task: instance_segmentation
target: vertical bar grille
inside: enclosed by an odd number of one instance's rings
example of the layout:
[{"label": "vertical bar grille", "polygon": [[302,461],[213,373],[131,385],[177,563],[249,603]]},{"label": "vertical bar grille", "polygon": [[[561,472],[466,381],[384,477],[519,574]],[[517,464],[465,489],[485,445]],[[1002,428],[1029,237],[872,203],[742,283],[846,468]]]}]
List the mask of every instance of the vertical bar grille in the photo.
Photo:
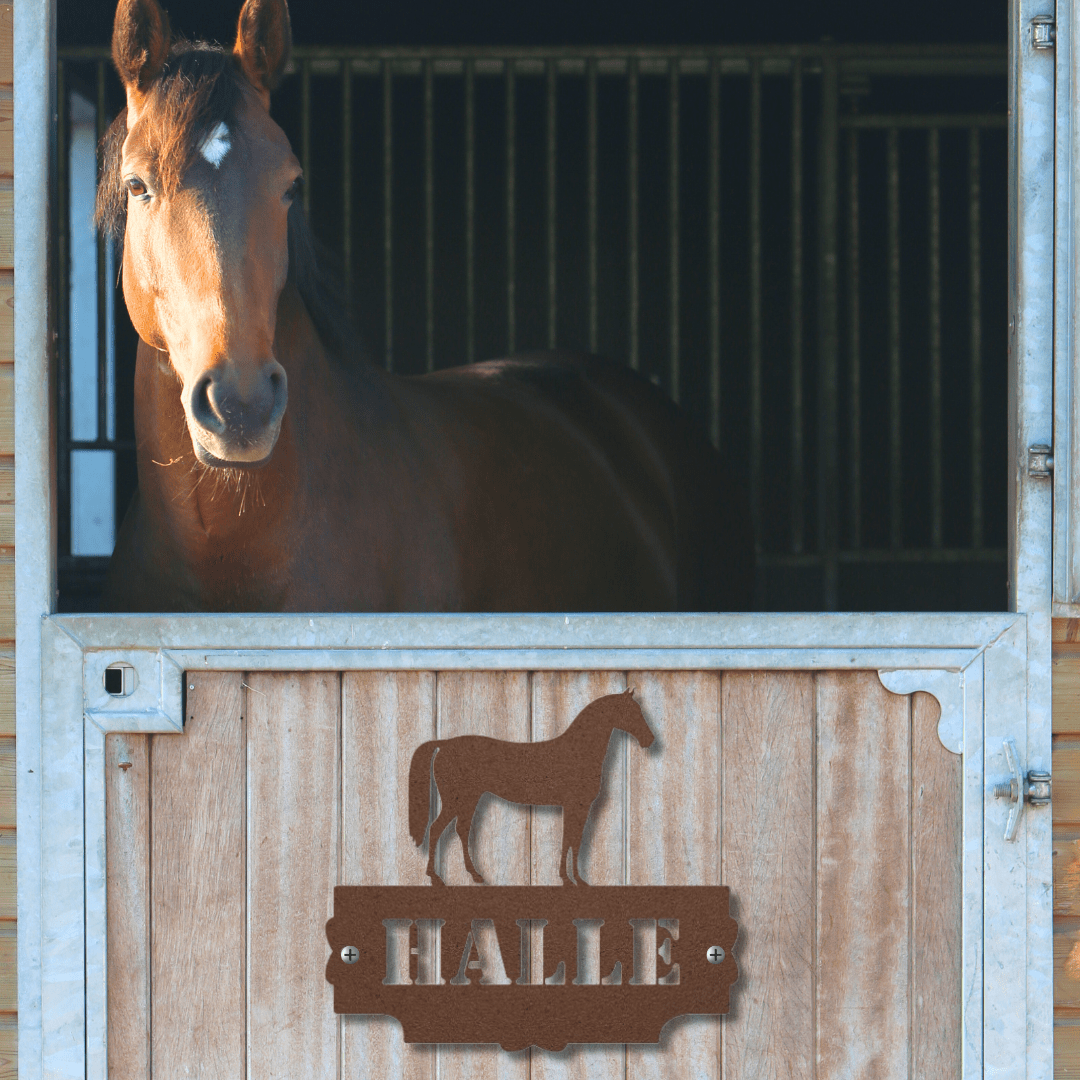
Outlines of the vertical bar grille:
[{"label": "vertical bar grille", "polygon": [[803,125],[802,71],[800,61],[795,61],[792,74],[791,109],[791,209],[791,418],[791,506],[791,551],[800,554],[804,546],[804,482],[803,353]]},{"label": "vertical bar grille", "polygon": [[[873,82],[856,91],[841,47],[785,49],[426,50],[298,49],[281,96],[293,95],[291,138],[305,170],[304,204],[341,256],[346,294],[356,301],[387,368],[412,373],[524,349],[561,346],[618,357],[665,388],[747,479],[761,566],[818,576],[818,608],[843,601],[839,574],[848,563],[1003,562],[996,516],[989,525],[983,479],[1001,438],[983,419],[1000,364],[996,340],[983,334],[984,295],[998,289],[992,177],[1003,166],[1003,115],[874,111]],[[97,241],[97,428],[92,438],[70,438],[67,305],[60,303],[58,405],[60,536],[67,544],[70,452],[85,449],[131,449],[112,432],[109,391],[107,250]],[[73,76],[96,107],[99,137],[115,109],[106,49],[61,53],[57,153],[65,156],[65,89]],[[977,51],[938,60],[940,72],[987,74]],[[60,171],[57,256],[67,266],[66,172]],[[340,147],[328,153],[322,133],[334,130]],[[970,500],[955,498],[957,467]],[[869,110],[855,110],[855,94],[868,94]],[[885,57],[894,79],[904,58]]]},{"label": "vertical bar grille", "polygon": [[849,363],[849,490],[850,548],[857,551],[861,545],[861,512],[862,406],[860,328],[860,261],[859,132],[850,128],[848,136],[849,189],[848,252],[848,341]]},{"label": "vertical bar grille", "polygon": [[546,134],[546,175],[547,271],[548,320],[547,325],[547,347],[554,350],[557,343],[557,173],[556,151],[557,147],[557,87],[556,64],[553,58],[547,61]]},{"label": "vertical bar grille", "polygon": [[751,514],[756,541],[760,546],[762,533],[762,397],[761,374],[762,357],[761,322],[761,63],[753,60],[750,75],[749,226],[749,279],[750,301],[749,307],[750,433],[751,460],[750,465]]},{"label": "vertical bar grille", "polygon": [[721,442],[721,366],[720,224],[721,205],[720,200],[720,147],[721,143],[720,124],[721,93],[720,80],[720,64],[714,57],[709,64],[709,210],[709,386],[710,418],[709,433],[713,445],[719,449]]},{"label": "vertical bar grille", "polygon": [[901,383],[900,236],[900,175],[899,134],[897,128],[889,128],[887,137],[888,249],[888,300],[889,426],[890,546],[895,550],[902,548],[903,487],[902,468],[903,452],[901,418]]}]

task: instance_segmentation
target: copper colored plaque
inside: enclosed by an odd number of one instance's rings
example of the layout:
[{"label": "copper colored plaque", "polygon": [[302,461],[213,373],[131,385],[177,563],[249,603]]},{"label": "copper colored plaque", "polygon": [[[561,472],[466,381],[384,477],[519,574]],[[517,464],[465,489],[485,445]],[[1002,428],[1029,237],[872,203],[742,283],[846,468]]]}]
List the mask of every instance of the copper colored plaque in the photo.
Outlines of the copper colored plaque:
[{"label": "copper colored plaque", "polygon": [[[665,1023],[684,1014],[721,1014],[728,1010],[730,988],[739,975],[732,951],[737,935],[726,886],[623,886],[580,888],[560,886],[462,887],[340,886],[335,889],[334,916],[326,926],[332,953],[326,968],[337,1013],[391,1015],[401,1022],[408,1043],[497,1043],[509,1051],[534,1045],[557,1052],[570,1043],[657,1043]],[[587,965],[578,947],[599,951],[599,968],[588,985],[578,982]],[[529,934],[542,934],[542,962],[532,945],[533,971],[529,971]],[[587,943],[585,925],[601,923],[598,945]],[[341,951],[352,945],[359,953],[353,963],[345,963]],[[498,968],[494,955],[497,946],[504,982],[490,982]],[[562,984],[546,985],[541,979],[556,977],[562,961]]]},{"label": "copper colored plaque", "polygon": [[[338,886],[327,934],[333,952],[326,968],[337,1013],[391,1015],[402,1024],[406,1043],[497,1043],[509,1051],[534,1045],[557,1052],[570,1043],[657,1043],[665,1023],[683,1014],[725,1014],[738,970],[731,951],[737,936],[726,886],[585,886],[579,865],[580,847],[591,810],[600,792],[606,750],[614,729],[626,730],[646,751],[655,737],[631,691],[600,697],[585,706],[561,736],[543,742],[517,743],[470,735],[426,742],[413,753],[409,770],[409,828],[416,845],[428,844],[427,872],[433,886]],[[484,879],[471,854],[474,810],[485,792],[515,803],[562,807],[564,829],[557,867],[564,886],[445,887],[435,868],[438,843],[456,821],[467,871],[478,884]],[[438,793],[440,810],[432,822],[433,794]]]}]

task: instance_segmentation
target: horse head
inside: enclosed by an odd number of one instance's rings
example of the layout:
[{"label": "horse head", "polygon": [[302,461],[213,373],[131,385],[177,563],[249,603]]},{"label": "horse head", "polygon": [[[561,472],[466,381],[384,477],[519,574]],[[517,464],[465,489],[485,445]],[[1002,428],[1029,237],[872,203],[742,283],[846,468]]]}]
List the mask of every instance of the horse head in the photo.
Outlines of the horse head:
[{"label": "horse head", "polygon": [[276,445],[287,401],[287,375],[274,353],[278,301],[288,276],[288,215],[300,184],[301,168],[282,129],[269,117],[270,94],[287,65],[292,41],[286,0],[245,0],[232,53],[202,44],[171,40],[167,16],[155,0],[119,0],[111,50],[126,91],[127,107],[109,131],[98,205],[98,221],[124,237],[122,268],[125,303],[142,340],[166,353],[181,384],[180,396],[196,457],[211,467],[252,468],[267,462]]},{"label": "horse head", "polygon": [[640,706],[634,697],[632,688],[628,688],[623,694],[616,696],[620,702],[625,702],[625,707],[620,711],[623,719],[619,726],[638,740],[640,746],[644,749],[652,745],[655,737],[645,718]]}]

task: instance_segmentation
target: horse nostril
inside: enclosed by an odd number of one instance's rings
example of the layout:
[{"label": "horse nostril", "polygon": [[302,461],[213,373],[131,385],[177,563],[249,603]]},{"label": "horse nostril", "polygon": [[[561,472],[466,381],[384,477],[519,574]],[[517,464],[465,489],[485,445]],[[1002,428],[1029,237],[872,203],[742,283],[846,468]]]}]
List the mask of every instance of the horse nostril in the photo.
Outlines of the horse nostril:
[{"label": "horse nostril", "polygon": [[271,410],[270,422],[273,423],[280,419],[286,408],[288,395],[287,388],[287,377],[285,371],[280,365],[275,363],[268,376],[271,388],[273,404]]},{"label": "horse nostril", "polygon": [[224,418],[214,406],[214,381],[211,375],[207,374],[198,383],[193,392],[191,402],[191,409],[193,416],[199,425],[205,429],[216,434],[221,434],[225,428]]}]

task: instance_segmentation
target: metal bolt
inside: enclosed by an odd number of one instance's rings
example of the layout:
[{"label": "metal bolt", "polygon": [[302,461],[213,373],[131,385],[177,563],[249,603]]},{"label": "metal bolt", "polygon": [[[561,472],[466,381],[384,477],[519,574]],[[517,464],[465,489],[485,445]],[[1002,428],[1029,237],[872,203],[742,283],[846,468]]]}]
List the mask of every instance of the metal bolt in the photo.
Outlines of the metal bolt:
[{"label": "metal bolt", "polygon": [[707,952],[707,958],[710,963],[715,964],[722,963],[725,958],[725,951],[721,946],[714,945],[709,948]]},{"label": "metal bolt", "polygon": [[359,957],[359,952],[357,948],[350,945],[342,949],[340,954],[343,961],[348,964],[352,964],[356,963]]},{"label": "metal bolt", "polygon": [[1054,467],[1052,447],[1046,444],[1035,444],[1028,447],[1028,475],[1034,478],[1048,478],[1052,476]]},{"label": "metal bolt", "polygon": [[1032,44],[1035,49],[1053,49],[1056,41],[1056,28],[1054,16],[1050,15],[1039,15],[1032,18]]},{"label": "metal bolt", "polygon": [[193,691],[195,688],[194,684],[189,684],[189,690]]}]

